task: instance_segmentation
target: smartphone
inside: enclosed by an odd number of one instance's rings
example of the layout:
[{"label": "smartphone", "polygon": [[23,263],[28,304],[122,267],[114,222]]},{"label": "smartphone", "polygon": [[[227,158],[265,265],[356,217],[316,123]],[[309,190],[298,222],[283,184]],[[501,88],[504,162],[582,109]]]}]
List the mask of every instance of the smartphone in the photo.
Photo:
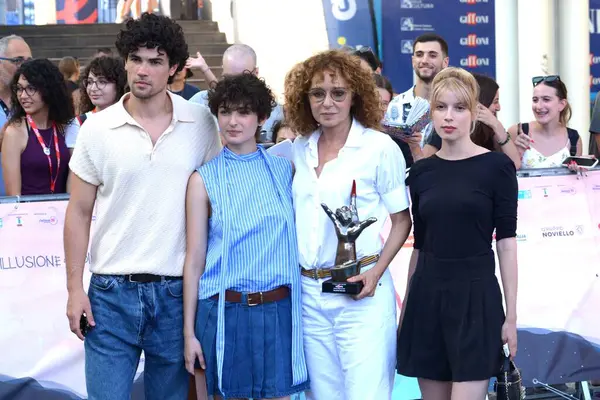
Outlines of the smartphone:
[{"label": "smartphone", "polygon": [[563,161],[562,165],[564,166],[568,166],[571,162],[576,162],[577,166],[588,169],[594,168],[598,163],[598,159],[592,158],[582,157],[570,156],[572,157],[568,157]]},{"label": "smartphone", "polygon": [[80,318],[80,329],[81,331],[83,336],[85,337],[88,332],[90,331],[91,327],[89,324],[87,317],[85,313],[83,313]]}]

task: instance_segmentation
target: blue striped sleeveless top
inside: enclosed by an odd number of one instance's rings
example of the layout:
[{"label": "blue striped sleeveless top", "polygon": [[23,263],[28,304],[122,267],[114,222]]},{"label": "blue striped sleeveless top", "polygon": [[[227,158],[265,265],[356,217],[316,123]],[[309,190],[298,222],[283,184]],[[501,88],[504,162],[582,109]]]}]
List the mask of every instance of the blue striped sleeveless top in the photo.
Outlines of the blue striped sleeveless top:
[{"label": "blue striped sleeveless top", "polygon": [[224,294],[227,289],[249,293],[269,290],[285,285],[291,287],[292,315],[292,346],[293,380],[294,386],[308,379],[302,339],[301,288],[296,232],[292,199],[292,166],[288,160],[267,153],[260,145],[257,151],[246,155],[238,155],[225,147],[218,156],[198,169],[204,181],[211,205],[205,270],[200,280],[198,299],[205,299],[219,293],[217,339],[217,359],[220,389],[222,390],[222,372],[224,356]]}]

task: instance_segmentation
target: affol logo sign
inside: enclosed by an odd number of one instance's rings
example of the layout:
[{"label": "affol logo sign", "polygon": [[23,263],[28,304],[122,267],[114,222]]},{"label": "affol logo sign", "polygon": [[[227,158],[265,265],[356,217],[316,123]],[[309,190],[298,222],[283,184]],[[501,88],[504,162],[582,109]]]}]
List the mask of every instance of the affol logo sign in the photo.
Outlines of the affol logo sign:
[{"label": "affol logo sign", "polygon": [[460,60],[460,64],[462,67],[473,68],[485,66],[489,66],[490,62],[489,58],[480,58],[475,55],[470,55]]},{"label": "affol logo sign", "polygon": [[479,37],[475,34],[470,34],[466,37],[464,37],[460,38],[460,43],[462,46],[473,47],[481,46],[485,46],[489,45],[490,42],[489,37]]},{"label": "affol logo sign", "polygon": [[490,1],[488,0],[460,0],[460,3],[473,4],[483,3],[487,3]]},{"label": "affol logo sign", "polygon": [[20,216],[16,216],[17,227],[21,227],[23,226],[22,222],[22,218]]},{"label": "affol logo sign", "polygon": [[487,15],[476,15],[478,14],[474,12],[470,12],[465,15],[461,15],[459,19],[462,24],[472,25],[483,24],[488,24],[489,22],[489,16]]}]

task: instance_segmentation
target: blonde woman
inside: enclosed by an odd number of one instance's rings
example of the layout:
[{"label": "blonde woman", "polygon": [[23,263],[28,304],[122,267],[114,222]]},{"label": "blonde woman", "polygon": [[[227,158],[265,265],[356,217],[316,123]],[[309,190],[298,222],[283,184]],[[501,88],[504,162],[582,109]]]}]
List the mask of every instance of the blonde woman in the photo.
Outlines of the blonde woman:
[{"label": "blonde woman", "polygon": [[[486,397],[489,379],[500,371],[502,343],[508,343],[512,357],[517,353],[516,315],[517,277],[516,228],[518,190],[515,165],[507,155],[489,150],[473,143],[471,135],[477,116],[478,86],[474,76],[460,68],[446,68],[434,78],[431,99],[431,115],[435,130],[442,139],[441,149],[431,157],[416,162],[411,169],[408,181],[411,196],[415,243],[409,266],[407,291],[400,322],[397,367],[399,374],[418,378],[424,400],[442,400],[459,399],[482,400]],[[502,296],[495,273],[495,258],[491,245],[494,229],[506,306],[505,315]]]}]

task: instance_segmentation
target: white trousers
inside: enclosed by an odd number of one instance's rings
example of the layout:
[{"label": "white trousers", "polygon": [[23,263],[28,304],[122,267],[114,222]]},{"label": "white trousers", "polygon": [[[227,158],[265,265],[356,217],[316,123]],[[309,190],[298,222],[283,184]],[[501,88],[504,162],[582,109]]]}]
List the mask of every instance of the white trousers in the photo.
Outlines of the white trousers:
[{"label": "white trousers", "polygon": [[386,270],[379,283],[374,296],[357,301],[348,295],[321,292],[322,280],[317,281],[307,277],[302,277],[302,283],[304,346],[311,386],[311,390],[306,393],[307,400],[387,400],[391,399],[395,374],[396,356],[396,311],[394,287],[390,273]]}]

